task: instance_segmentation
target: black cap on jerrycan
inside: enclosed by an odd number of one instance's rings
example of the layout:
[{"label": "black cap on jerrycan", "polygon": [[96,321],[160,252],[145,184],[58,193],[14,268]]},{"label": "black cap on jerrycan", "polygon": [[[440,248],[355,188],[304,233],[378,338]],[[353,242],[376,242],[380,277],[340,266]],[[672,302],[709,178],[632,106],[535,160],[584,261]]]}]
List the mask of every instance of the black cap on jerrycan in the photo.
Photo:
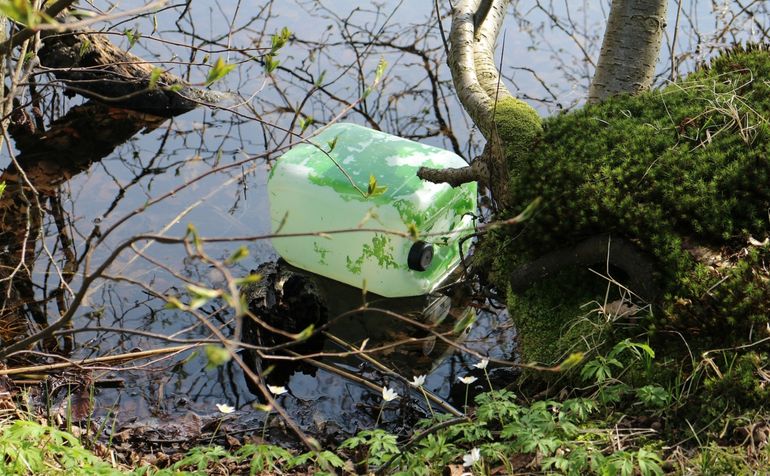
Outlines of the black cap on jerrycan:
[{"label": "black cap on jerrycan", "polygon": [[408,267],[413,270],[418,271],[425,271],[431,264],[434,254],[434,250],[433,245],[422,241],[417,241],[411,246],[408,256]]}]

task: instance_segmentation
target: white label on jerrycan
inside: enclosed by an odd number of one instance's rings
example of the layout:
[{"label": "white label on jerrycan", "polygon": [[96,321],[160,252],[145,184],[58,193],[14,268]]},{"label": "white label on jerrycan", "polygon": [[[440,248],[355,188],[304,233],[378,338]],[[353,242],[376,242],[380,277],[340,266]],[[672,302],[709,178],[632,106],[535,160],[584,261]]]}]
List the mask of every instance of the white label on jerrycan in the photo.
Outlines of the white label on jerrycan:
[{"label": "white label on jerrycan", "polygon": [[[268,188],[273,232],[283,235],[345,230],[350,232],[319,236],[281,237],[273,238],[273,246],[284,259],[295,266],[360,288],[365,285],[368,291],[387,297],[415,296],[431,292],[460,262],[459,240],[470,233],[476,207],[477,185],[472,183],[453,188],[446,184],[434,184],[420,180],[415,174],[421,166],[436,168],[457,168],[467,165],[463,159],[451,152],[352,124],[339,123],[330,126],[307,143],[295,146],[278,159],[269,176]],[[411,234],[406,238],[386,231]],[[463,254],[471,241],[465,240]]]}]

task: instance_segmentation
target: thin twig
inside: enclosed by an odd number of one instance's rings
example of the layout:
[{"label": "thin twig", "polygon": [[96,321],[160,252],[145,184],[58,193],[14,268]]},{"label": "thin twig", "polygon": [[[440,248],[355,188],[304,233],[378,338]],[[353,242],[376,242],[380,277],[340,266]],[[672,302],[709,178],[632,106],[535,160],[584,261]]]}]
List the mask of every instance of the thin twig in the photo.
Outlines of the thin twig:
[{"label": "thin twig", "polygon": [[32,366],[19,367],[7,369],[0,369],[0,375],[13,375],[45,372],[73,367],[82,367],[93,364],[102,363],[110,363],[136,360],[159,355],[182,352],[202,346],[202,344],[192,344],[134,352],[116,355],[105,356],[77,361],[75,360],[69,360],[60,363]]}]

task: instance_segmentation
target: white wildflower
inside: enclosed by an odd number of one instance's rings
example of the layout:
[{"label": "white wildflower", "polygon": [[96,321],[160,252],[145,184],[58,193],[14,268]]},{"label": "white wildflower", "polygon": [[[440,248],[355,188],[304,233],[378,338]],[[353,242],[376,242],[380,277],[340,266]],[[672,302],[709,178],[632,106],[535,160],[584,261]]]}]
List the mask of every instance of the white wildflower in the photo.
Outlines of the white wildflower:
[{"label": "white wildflower", "polygon": [[423,386],[425,382],[426,379],[426,375],[421,375],[419,376],[415,376],[410,384],[411,385],[418,388]]},{"label": "white wildflower", "polygon": [[271,393],[275,396],[279,396],[288,392],[288,390],[283,386],[277,386],[267,385],[268,388]]},{"label": "white wildflower", "polygon": [[482,370],[486,369],[489,363],[489,361],[486,357],[479,362],[480,363],[474,364],[475,369],[476,368]]},{"label": "white wildflower", "polygon": [[216,406],[219,411],[224,414],[229,414],[234,412],[235,408],[226,404],[221,404],[217,403]]},{"label": "white wildflower", "polygon": [[389,402],[399,397],[395,390],[383,386],[382,391],[382,397],[385,402]]},{"label": "white wildflower", "polygon": [[463,384],[469,385],[477,381],[477,378],[473,376],[468,376],[464,377],[461,377],[459,378],[460,382],[465,383]]},{"label": "white wildflower", "polygon": [[473,448],[470,453],[463,456],[463,466],[468,467],[472,466],[476,463],[481,459],[480,451],[481,450],[477,448]]}]

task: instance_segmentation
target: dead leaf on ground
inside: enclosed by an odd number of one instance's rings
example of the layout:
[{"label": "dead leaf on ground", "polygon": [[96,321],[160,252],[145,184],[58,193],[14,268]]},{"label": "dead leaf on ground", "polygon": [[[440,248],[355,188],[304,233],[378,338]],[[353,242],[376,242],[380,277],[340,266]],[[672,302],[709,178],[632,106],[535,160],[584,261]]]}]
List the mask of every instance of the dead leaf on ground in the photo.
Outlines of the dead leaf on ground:
[{"label": "dead leaf on ground", "polygon": [[451,464],[447,466],[447,467],[449,471],[449,476],[461,476],[465,475],[470,474],[466,469],[465,467],[459,464]]}]

